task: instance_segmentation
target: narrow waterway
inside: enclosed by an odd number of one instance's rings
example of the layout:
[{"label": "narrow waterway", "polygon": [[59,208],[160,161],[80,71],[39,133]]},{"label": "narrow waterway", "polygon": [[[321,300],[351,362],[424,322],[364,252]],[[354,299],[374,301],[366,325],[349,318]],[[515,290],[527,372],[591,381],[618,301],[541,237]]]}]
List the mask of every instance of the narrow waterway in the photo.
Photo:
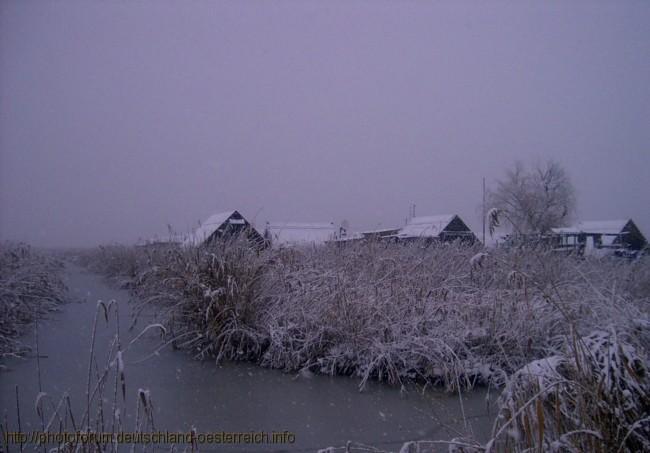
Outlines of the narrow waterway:
[{"label": "narrow waterway", "polygon": [[[212,361],[198,361],[181,352],[165,348],[147,359],[161,342],[153,333],[133,343],[124,353],[126,392],[126,415],[123,419],[125,429],[133,429],[138,389],[148,389],[153,399],[155,430],[211,432],[289,432],[295,434],[295,442],[275,445],[201,445],[202,451],[314,451],[320,448],[345,445],[346,441],[360,442],[388,450],[398,450],[404,441],[423,439],[450,439],[471,430],[479,440],[486,440],[494,415],[488,413],[485,390],[476,390],[462,396],[462,406],[458,395],[450,395],[440,390],[419,391],[414,388],[405,392],[379,383],[370,383],[365,391],[358,392],[358,379],[344,377],[304,376],[266,369],[247,363],[228,363],[217,365]],[[75,413],[82,414],[85,408],[89,358],[97,301],[115,300],[119,306],[121,341],[124,348],[147,324],[142,321],[129,333],[129,293],[108,286],[101,278],[69,263],[66,267],[66,280],[72,301],[40,324],[38,331],[40,358],[10,359],[3,364],[9,369],[0,373],[0,416],[8,418],[11,429],[16,430],[16,385],[19,391],[22,432],[39,430],[41,426],[35,410],[35,399],[39,392],[38,361],[42,389],[55,405],[66,391],[69,395]],[[95,354],[99,370],[103,367],[116,331],[115,319],[106,324],[102,314],[97,325]],[[34,336],[23,339],[34,345]],[[105,405],[110,408],[111,390]]]}]

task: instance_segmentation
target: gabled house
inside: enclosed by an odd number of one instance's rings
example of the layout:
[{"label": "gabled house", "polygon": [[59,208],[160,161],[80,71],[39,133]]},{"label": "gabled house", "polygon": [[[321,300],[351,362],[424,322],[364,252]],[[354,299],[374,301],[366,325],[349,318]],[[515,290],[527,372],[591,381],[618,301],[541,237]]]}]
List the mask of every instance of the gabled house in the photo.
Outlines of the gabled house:
[{"label": "gabled house", "polygon": [[336,239],[340,230],[332,223],[310,223],[288,222],[267,222],[264,234],[264,238],[274,247],[307,245],[319,245]]},{"label": "gabled house", "polygon": [[212,215],[189,235],[189,237],[184,241],[184,245],[189,246],[197,246],[206,245],[218,239],[225,239],[237,237],[243,235],[253,244],[257,246],[263,246],[265,243],[264,239],[248,221],[236,210],[231,210]]},{"label": "gabled house", "polygon": [[636,225],[631,219],[623,220],[589,221],[584,221],[571,226],[552,229],[553,237],[553,246],[559,250],[575,250],[581,253],[587,254],[619,250],[640,251],[647,245],[647,240]]},{"label": "gabled house", "polygon": [[424,216],[411,218],[395,235],[385,237],[389,238],[393,238],[398,241],[415,241],[419,240],[429,242],[448,242],[456,240],[472,244],[479,240],[458,215],[452,214],[444,214],[446,215]]}]

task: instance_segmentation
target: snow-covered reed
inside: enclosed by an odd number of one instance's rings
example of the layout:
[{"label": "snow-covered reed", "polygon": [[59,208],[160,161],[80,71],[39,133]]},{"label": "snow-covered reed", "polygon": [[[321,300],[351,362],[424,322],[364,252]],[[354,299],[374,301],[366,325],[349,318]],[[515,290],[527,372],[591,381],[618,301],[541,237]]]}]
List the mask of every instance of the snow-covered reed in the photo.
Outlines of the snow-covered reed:
[{"label": "snow-covered reed", "polygon": [[23,244],[0,243],[0,358],[5,356],[18,354],[28,349],[18,338],[28,325],[46,313],[55,309],[64,299],[65,287],[61,279],[62,264],[45,253],[38,253],[28,246]]},{"label": "snow-covered reed", "polygon": [[[460,449],[520,451],[530,448],[603,451],[648,448],[648,364],[650,345],[650,260],[590,259],[560,255],[549,250],[524,248],[486,251],[460,244],[406,245],[378,242],[258,251],[239,241],[225,241],[202,249],[108,247],[83,257],[87,265],[126,282],[136,295],[135,312],[153,304],[176,347],[188,349],[200,356],[253,360],[267,367],[359,376],[360,388],[371,378],[399,385],[411,380],[446,386],[448,390],[470,387],[478,383],[504,386],[492,442],[485,445],[463,440]],[[417,443],[408,448],[427,447]]]},{"label": "snow-covered reed", "polygon": [[107,247],[84,258],[87,263],[113,277],[127,278],[141,308],[155,303],[162,322],[174,336],[183,335],[173,344],[192,349],[200,356],[211,355],[222,358],[254,360],[265,366],[290,370],[306,369],[329,374],[359,375],[361,386],[370,378],[398,384],[410,379],[443,385],[450,389],[471,386],[477,382],[503,384],[507,377],[530,361],[558,354],[572,331],[582,336],[603,326],[605,321],[647,351],[650,338],[647,327],[639,327],[648,322],[650,272],[648,260],[631,263],[619,260],[588,260],[558,255],[546,250],[491,251],[479,260],[472,258],[483,251],[458,244],[442,244],[428,247],[374,242],[336,246],[259,251],[248,248],[245,242],[227,240],[204,249],[142,248]]},{"label": "snow-covered reed", "polygon": [[[11,440],[12,433],[21,432],[21,399],[31,399],[32,395],[21,393],[18,384],[15,388],[16,399],[15,416],[8,414],[10,408],[5,408],[4,418],[0,422],[0,451],[11,451],[12,443],[16,441],[15,451],[47,451],[51,453],[116,453],[130,447],[133,453],[137,447],[145,452],[155,450],[153,442],[135,443],[121,439],[119,433],[133,433],[132,439],[142,434],[155,432],[153,399],[150,390],[139,388],[136,393],[126,391],[126,373],[125,356],[129,351],[129,347],[148,331],[159,326],[153,325],[148,326],[124,347],[120,331],[119,305],[113,300],[107,302],[97,301],[89,349],[85,401],[79,413],[79,402],[73,402],[67,391],[60,395],[49,394],[42,391],[35,395],[33,407],[40,421],[40,432],[51,434],[32,436],[26,433],[27,442]],[[108,328],[115,332],[108,345],[108,354],[102,359],[96,350],[96,332]],[[136,397],[135,413],[127,412],[128,402],[131,397]],[[41,389],[40,367],[38,365],[39,389]],[[169,451],[175,451],[171,446]]]},{"label": "snow-covered reed", "polygon": [[624,451],[650,451],[650,384],[647,361],[628,340],[627,335],[621,334],[611,327],[609,330],[597,330],[584,337],[571,337],[557,355],[533,361],[520,369],[510,378],[499,399],[499,412],[494,425],[493,438],[486,446],[486,451],[591,451],[595,452]]}]

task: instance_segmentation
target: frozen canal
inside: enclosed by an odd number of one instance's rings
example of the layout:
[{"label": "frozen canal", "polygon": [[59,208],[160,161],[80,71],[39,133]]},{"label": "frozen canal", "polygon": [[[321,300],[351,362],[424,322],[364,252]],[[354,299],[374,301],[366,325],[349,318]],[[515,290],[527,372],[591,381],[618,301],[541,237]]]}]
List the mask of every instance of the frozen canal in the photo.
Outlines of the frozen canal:
[{"label": "frozen canal", "polygon": [[[124,429],[133,429],[138,388],[150,389],[155,413],[154,418],[156,430],[187,431],[194,427],[200,433],[227,431],[256,431],[275,432],[286,431],[296,434],[293,444],[232,446],[201,445],[201,450],[240,451],[314,451],[322,447],[344,445],[348,440],[372,445],[385,450],[398,450],[404,441],[423,439],[451,439],[470,429],[479,440],[486,440],[493,417],[488,414],[484,390],[476,390],[462,397],[467,426],[463,422],[459,397],[436,390],[422,393],[414,389],[405,392],[377,383],[370,383],[364,392],[358,392],[358,379],[343,377],[303,376],[265,369],[246,363],[229,363],[217,365],[212,361],[197,361],[183,353],[166,348],[147,360],[139,362],[160,345],[160,339],[152,335],[133,344],[124,354],[127,410]],[[41,323],[39,332],[41,380],[43,389],[56,404],[64,392],[69,392],[75,414],[83,414],[86,399],[85,395],[92,327],[98,300],[116,300],[119,305],[122,347],[146,325],[141,321],[132,332],[127,332],[129,320],[128,292],[110,287],[99,277],[68,263],[66,274],[66,283],[75,302],[65,305],[62,310]],[[39,430],[40,425],[33,405],[39,390],[36,358],[5,361],[8,370],[0,373],[0,407],[16,431],[16,409],[15,386],[19,387],[22,431]],[[99,368],[103,368],[115,330],[114,319],[107,325],[102,316],[98,323],[96,355]],[[105,409],[110,413],[113,391],[113,383],[108,386]],[[23,340],[31,345],[34,339],[30,336]]]}]

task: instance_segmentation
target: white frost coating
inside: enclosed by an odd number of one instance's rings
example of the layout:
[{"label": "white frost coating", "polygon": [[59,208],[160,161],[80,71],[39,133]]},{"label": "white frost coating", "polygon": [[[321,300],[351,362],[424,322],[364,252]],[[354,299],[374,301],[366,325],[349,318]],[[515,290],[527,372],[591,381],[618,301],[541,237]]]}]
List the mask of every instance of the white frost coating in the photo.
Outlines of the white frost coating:
[{"label": "white frost coating", "polygon": [[225,289],[221,287],[214,289],[208,288],[204,289],[204,293],[203,294],[205,298],[210,299],[217,297],[225,293]]},{"label": "white frost coating", "polygon": [[518,373],[536,377],[540,380],[540,386],[542,388],[544,380],[555,379],[562,379],[557,370],[557,369],[566,359],[562,356],[557,355],[533,361],[524,366]]},{"label": "white frost coating", "polygon": [[149,389],[144,390],[146,389],[139,388],[138,390],[138,394],[145,407],[147,408],[151,406],[151,402],[150,391]]},{"label": "white frost coating", "polygon": [[[158,323],[154,323],[147,326],[132,340],[130,341],[129,346],[136,342],[139,339],[149,330],[153,328],[158,328],[163,336],[167,335],[167,330],[162,324]],[[121,351],[117,351],[120,357],[121,359]],[[118,364],[119,366],[119,361]]]},{"label": "white frost coating", "polygon": [[633,319],[632,322],[635,327],[639,329],[646,329],[650,330],[650,321],[649,319],[637,318],[638,319]]},{"label": "white frost coating", "polygon": [[116,355],[116,359],[117,369],[118,373],[123,374],[124,372],[124,363],[121,350],[118,350]]},{"label": "white frost coating", "polygon": [[602,330],[597,330],[582,339],[585,348],[583,360],[590,359],[595,366],[593,372],[597,374],[603,383],[603,391],[613,394],[624,391],[620,384],[625,383],[626,388],[633,390],[641,394],[645,394],[645,390],[640,382],[634,379],[626,379],[627,369],[638,363],[645,364],[643,358],[639,356],[632,345],[620,340],[614,331],[610,332]]},{"label": "white frost coating", "polygon": [[410,441],[403,444],[399,451],[399,453],[409,453],[417,448],[417,443],[413,441]]},{"label": "white frost coating", "polygon": [[[549,357],[533,361],[529,363],[522,368],[515,372],[508,382],[500,398],[502,402],[502,406],[509,406],[514,407],[517,393],[519,393],[521,389],[530,387],[533,382],[537,384],[532,388],[539,389],[547,388],[549,383],[561,381],[564,379],[558,371],[558,367],[567,360],[561,355],[555,355]],[[545,395],[549,392],[553,392],[553,388],[546,391],[541,394]]]},{"label": "white frost coating", "polygon": [[39,392],[35,400],[35,410],[40,416],[41,412],[40,409],[40,405],[41,399],[48,395],[44,392]]},{"label": "white frost coating", "polygon": [[488,225],[489,229],[490,235],[494,235],[495,229],[500,226],[500,219],[501,211],[497,208],[490,208],[486,214],[486,221]]},{"label": "white frost coating", "polygon": [[482,267],[483,264],[488,256],[488,253],[483,252],[479,252],[470,258],[469,262],[472,267]]}]

